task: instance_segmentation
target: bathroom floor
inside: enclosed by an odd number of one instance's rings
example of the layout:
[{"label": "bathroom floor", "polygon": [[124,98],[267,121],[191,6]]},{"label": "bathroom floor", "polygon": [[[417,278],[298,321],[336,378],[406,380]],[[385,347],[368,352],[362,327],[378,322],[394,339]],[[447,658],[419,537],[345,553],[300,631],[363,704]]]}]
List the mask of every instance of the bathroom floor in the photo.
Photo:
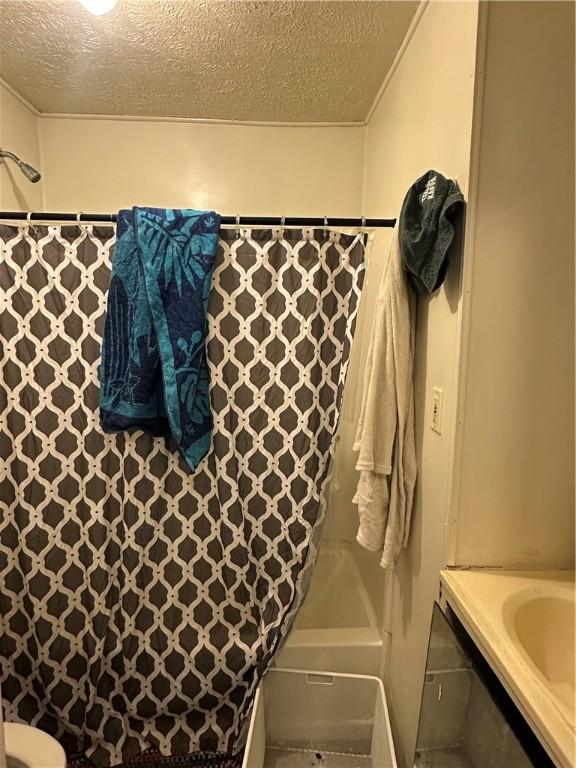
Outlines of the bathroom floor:
[{"label": "bathroom floor", "polygon": [[312,750],[284,749],[267,747],[265,757],[264,768],[372,768],[372,761],[370,756],[362,756],[338,753],[324,752],[316,752]]},{"label": "bathroom floor", "polygon": [[414,768],[474,768],[473,764],[463,749],[457,746],[456,748],[434,749],[420,751],[416,753]]}]

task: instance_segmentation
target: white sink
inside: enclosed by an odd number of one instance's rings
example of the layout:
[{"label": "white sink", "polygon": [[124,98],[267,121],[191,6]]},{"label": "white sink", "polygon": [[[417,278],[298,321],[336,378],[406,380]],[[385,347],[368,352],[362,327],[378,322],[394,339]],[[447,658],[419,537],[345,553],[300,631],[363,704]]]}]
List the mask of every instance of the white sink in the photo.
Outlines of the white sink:
[{"label": "white sink", "polygon": [[449,602],[558,766],[573,768],[575,735],[574,678],[575,671],[574,600],[574,573],[566,571],[544,572],[533,571],[525,572],[483,569],[445,570],[441,575],[443,589]]},{"label": "white sink", "polygon": [[567,717],[574,720],[575,676],[574,639],[575,605],[574,600],[561,595],[539,595],[532,590],[525,590],[507,599],[504,605],[504,618],[506,627],[513,640],[517,641],[522,652],[545,682],[553,690],[560,704],[565,708]]}]

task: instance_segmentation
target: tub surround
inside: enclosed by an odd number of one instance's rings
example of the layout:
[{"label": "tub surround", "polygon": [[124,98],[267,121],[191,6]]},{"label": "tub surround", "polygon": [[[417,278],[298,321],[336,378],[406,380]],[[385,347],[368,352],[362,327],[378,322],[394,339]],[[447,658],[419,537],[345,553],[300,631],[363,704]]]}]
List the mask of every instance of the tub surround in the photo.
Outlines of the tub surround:
[{"label": "tub surround", "polygon": [[512,697],[555,763],[562,768],[571,768],[574,764],[575,723],[574,718],[574,571],[514,571],[483,569],[445,570],[441,572],[442,594],[457,615]]},{"label": "tub surround", "polygon": [[308,594],[277,661],[277,666],[290,669],[318,670],[367,675],[379,675],[383,650],[383,644],[367,590],[355,562],[349,542],[333,540],[322,543]]}]

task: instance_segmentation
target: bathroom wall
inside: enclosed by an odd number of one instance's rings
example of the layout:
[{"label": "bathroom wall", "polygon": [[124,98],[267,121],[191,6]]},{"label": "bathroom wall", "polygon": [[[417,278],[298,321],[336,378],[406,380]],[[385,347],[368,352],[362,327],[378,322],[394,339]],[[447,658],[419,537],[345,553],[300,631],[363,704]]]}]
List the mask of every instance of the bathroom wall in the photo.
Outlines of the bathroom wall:
[{"label": "bathroom wall", "polygon": [[[420,472],[409,548],[399,559],[395,571],[387,575],[375,567],[377,556],[368,554],[359,561],[384,593],[391,595],[383,621],[383,632],[391,632],[385,674],[399,761],[404,766],[412,765],[432,606],[438,590],[438,572],[446,563],[446,525],[449,511],[454,433],[461,304],[459,283],[460,266],[455,258],[443,287],[436,295],[419,301],[415,369],[417,421],[417,446]],[[474,87],[478,4],[474,2],[438,2],[427,4],[370,120],[366,133],[363,211],[367,217],[379,213],[398,214],[406,189],[419,176],[431,167],[457,179],[466,198],[468,193]],[[379,231],[373,246],[362,323],[367,323],[392,233]],[[433,385],[444,390],[444,407],[441,436],[430,429],[430,392]],[[365,346],[368,334],[362,334],[362,341]]]},{"label": "bathroom wall", "polygon": [[460,489],[454,500],[454,514],[458,522],[453,560],[459,564],[535,567],[564,567],[574,565],[574,23],[574,4],[566,2],[490,2],[486,14],[486,48],[483,103],[478,135],[478,177],[474,215],[469,235],[470,255],[467,288],[471,293],[467,355],[463,369],[465,376],[461,408],[462,425],[459,450],[462,465]]},{"label": "bathroom wall", "polygon": [[42,118],[42,130],[47,210],[113,211],[131,205],[185,206],[216,209],[228,215],[327,215],[358,214],[361,192],[363,145],[363,128],[285,127],[215,124],[188,121],[148,120],[64,119]]},{"label": "bathroom wall", "polygon": [[[16,154],[41,171],[38,116],[0,82],[0,147]],[[43,181],[33,184],[27,181],[13,161],[0,161],[0,210],[42,210]]]}]

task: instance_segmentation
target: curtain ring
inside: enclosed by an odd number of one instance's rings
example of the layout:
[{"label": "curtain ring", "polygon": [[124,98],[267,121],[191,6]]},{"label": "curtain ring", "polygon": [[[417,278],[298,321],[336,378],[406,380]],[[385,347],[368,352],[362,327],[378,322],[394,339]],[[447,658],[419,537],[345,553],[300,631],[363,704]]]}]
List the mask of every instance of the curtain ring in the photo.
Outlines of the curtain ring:
[{"label": "curtain ring", "polygon": [[240,215],[236,215],[236,235],[237,237],[240,236]]},{"label": "curtain ring", "polygon": [[328,228],[328,219],[325,215],[324,217],[324,221],[323,230],[325,235],[327,234]]},{"label": "curtain ring", "polygon": [[281,217],[280,233],[281,239],[284,239],[284,235],[285,221],[286,217],[284,216]]},{"label": "curtain ring", "polygon": [[362,217],[362,224],[361,229],[362,233],[365,233],[366,229],[366,219],[363,215]]},{"label": "curtain ring", "polygon": [[82,212],[77,212],[75,217],[76,219],[76,221],[79,225],[81,222],[80,217],[82,214]]},{"label": "curtain ring", "polygon": [[32,221],[31,217],[32,215],[32,211],[29,211],[26,216],[26,221],[30,223]]}]

